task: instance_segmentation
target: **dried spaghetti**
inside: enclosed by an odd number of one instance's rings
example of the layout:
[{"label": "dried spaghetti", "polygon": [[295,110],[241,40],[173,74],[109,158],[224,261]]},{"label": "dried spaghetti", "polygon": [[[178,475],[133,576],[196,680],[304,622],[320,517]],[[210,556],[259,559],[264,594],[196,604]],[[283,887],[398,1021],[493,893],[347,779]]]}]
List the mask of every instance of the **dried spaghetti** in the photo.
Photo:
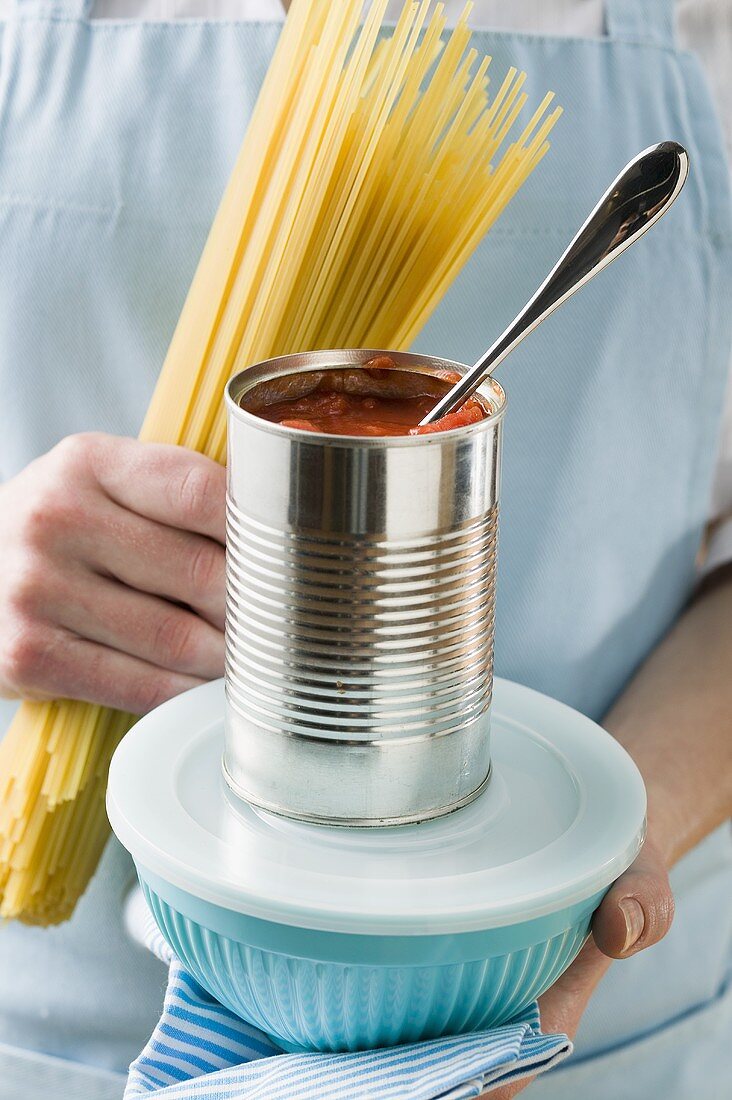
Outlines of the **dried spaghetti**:
[{"label": "dried spaghetti", "polygon": [[[477,245],[547,150],[547,136],[559,113],[546,97],[517,138],[509,141],[527,99],[523,74],[509,69],[493,96],[488,93],[489,57],[480,60],[469,46],[468,9],[445,41],[442,4],[408,3],[391,32],[381,30],[387,0],[374,0],[361,23],[362,0],[294,0],[186,301],[141,432],[141,439],[180,444],[225,461],[224,384],[234,371],[276,354],[338,346],[408,347]],[[0,748],[0,915],[46,925],[68,919],[95,869],[108,833],[102,800],[111,752],[134,719],[98,706],[62,701],[22,705]]]}]

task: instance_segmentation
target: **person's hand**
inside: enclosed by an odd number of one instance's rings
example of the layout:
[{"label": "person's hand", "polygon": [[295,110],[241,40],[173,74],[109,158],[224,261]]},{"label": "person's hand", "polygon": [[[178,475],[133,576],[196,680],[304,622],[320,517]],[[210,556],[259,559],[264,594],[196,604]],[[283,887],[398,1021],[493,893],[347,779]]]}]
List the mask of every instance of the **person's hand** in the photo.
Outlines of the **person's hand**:
[{"label": "person's hand", "polygon": [[[669,929],[673,918],[674,904],[665,864],[660,852],[651,840],[647,840],[635,862],[614,884],[603,900],[593,919],[592,935],[574,962],[560,978],[539,1000],[542,1031],[546,1033],[563,1032],[573,1038],[590,997],[613,959],[624,959],[658,942]],[[510,1100],[531,1085],[532,1079],[528,1078],[483,1094],[491,1100]]]},{"label": "person's hand", "polygon": [[183,690],[223,674],[225,471],[217,463],[186,449],[97,434],[71,435],[0,488],[0,694],[11,697],[81,699],[141,714]]}]

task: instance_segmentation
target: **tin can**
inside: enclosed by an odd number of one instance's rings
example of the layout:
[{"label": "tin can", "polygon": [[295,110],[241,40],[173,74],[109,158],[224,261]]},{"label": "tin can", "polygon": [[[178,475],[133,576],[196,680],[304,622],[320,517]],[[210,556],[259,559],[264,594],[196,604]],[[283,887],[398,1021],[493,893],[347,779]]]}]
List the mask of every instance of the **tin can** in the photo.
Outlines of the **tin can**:
[{"label": "tin can", "polygon": [[361,366],[378,355],[388,355],[400,369],[425,375],[468,369],[460,364],[419,354],[360,350],[336,350],[290,355],[259,364],[233,377],[227,388],[228,434],[225,778],[233,795],[277,814],[328,825],[371,826],[413,823],[451,812],[475,798],[489,781],[497,524],[502,428],[506,399],[500,384],[489,378],[477,392],[493,411],[481,422],[456,430],[413,437],[344,437],[313,434],[269,423],[239,405],[255,387],[297,373]]}]

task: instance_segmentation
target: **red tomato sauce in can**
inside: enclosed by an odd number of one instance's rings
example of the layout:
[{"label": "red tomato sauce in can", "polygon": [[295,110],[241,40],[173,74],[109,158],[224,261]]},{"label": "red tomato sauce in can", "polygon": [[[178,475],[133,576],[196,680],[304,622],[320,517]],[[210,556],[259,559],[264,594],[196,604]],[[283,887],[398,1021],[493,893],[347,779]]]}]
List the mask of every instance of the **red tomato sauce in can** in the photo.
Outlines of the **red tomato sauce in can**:
[{"label": "red tomato sauce in can", "polygon": [[420,422],[459,377],[458,373],[448,371],[427,375],[401,370],[385,355],[366,363],[362,368],[345,368],[290,376],[277,380],[278,387],[262,384],[254,389],[262,391],[254,400],[247,393],[241,402],[242,406],[267,421],[298,430],[334,435],[376,437],[424,435],[466,426],[482,420],[492,412],[487,403],[472,396],[458,409],[430,425],[419,427]]}]

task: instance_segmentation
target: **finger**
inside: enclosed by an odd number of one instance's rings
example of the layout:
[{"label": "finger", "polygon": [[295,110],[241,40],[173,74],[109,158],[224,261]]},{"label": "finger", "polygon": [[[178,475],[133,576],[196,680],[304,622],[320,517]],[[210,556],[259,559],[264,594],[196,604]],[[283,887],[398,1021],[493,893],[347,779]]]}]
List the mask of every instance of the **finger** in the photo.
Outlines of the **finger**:
[{"label": "finger", "polygon": [[533,1078],[528,1078],[512,1084],[503,1086],[497,1089],[489,1089],[480,1093],[478,1100],[482,1100],[489,1097],[492,1100],[511,1100],[532,1083]]},{"label": "finger", "polygon": [[224,637],[222,632],[191,612],[156,597],[135,591],[112,580],[88,574],[76,579],[71,593],[58,590],[48,597],[47,613],[53,621],[82,638],[141,659],[158,667],[204,679],[213,679],[223,675],[224,659]]},{"label": "finger", "polygon": [[541,1026],[544,1033],[559,1032],[573,1038],[590,997],[612,962],[598,948],[591,937],[587,941],[575,960],[552,986],[539,999]]},{"label": "finger", "polygon": [[112,437],[100,437],[101,441],[94,454],[93,465],[95,475],[104,491],[121,506],[156,522],[211,538],[223,545],[225,537],[225,469],[210,459],[186,448],[162,444],[144,443],[131,439]]},{"label": "finger", "polygon": [[78,637],[64,630],[50,629],[30,631],[14,649],[13,685],[23,696],[39,699],[72,698],[140,715],[146,713],[170,698],[202,683],[201,679],[157,667],[139,659]]},{"label": "finger", "polygon": [[661,940],[667,933],[673,920],[674,902],[666,868],[660,853],[648,839],[633,865],[617,881],[605,896],[593,920],[593,936],[599,948],[610,958],[626,958]]},{"label": "finger", "polygon": [[99,572],[109,574],[130,588],[186,604],[217,628],[223,631],[225,608],[225,553],[223,547],[212,539],[164,526],[126,510],[109,500],[97,513],[93,524],[84,524],[76,534],[77,555]]}]

